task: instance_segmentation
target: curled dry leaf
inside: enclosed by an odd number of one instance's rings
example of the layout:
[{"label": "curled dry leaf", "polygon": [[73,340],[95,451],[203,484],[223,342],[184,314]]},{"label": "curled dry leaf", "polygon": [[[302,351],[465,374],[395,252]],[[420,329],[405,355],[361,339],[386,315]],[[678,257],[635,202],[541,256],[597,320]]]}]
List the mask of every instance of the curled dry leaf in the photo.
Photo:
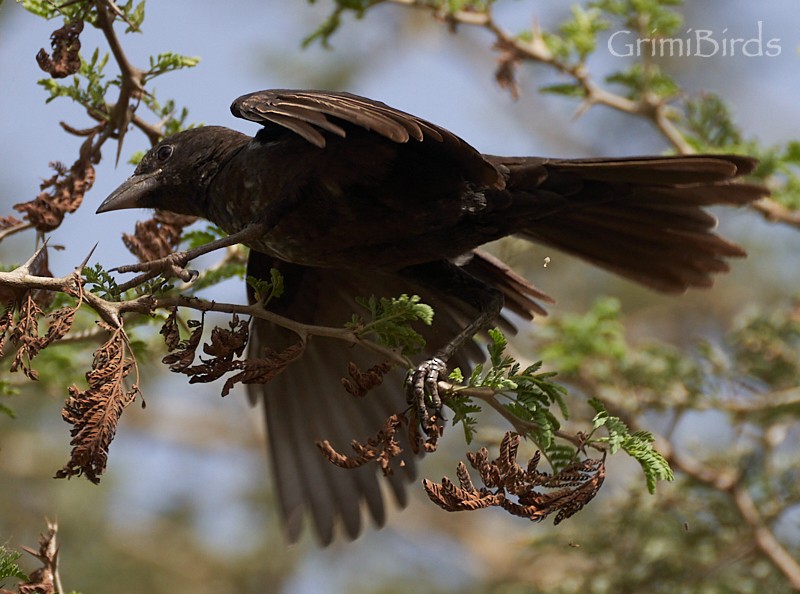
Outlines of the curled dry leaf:
[{"label": "curled dry leaf", "polygon": [[350,456],[337,452],[328,439],[316,443],[327,460],[337,466],[344,468],[356,468],[375,460],[380,466],[382,471],[385,476],[392,474],[391,461],[402,453],[402,449],[396,438],[399,430],[407,421],[404,415],[400,413],[390,416],[375,436],[370,438],[364,444],[353,439],[351,446],[355,452],[355,456]]},{"label": "curled dry leaf", "polygon": [[516,516],[525,517],[533,521],[541,521],[551,514],[555,513],[554,525],[575,514],[593,499],[602,485],[605,477],[604,459],[586,459],[574,462],[554,475],[537,470],[542,455],[538,451],[523,469],[516,461],[520,435],[507,433],[501,443],[500,456],[490,462],[486,448],[467,455],[470,463],[479,474],[486,487],[475,488],[465,464],[459,463],[457,470],[458,486],[446,477],[438,484],[426,479],[422,482],[431,501],[448,511],[465,511],[497,506]]},{"label": "curled dry leaf", "polygon": [[2,356],[3,352],[9,332],[12,329],[14,320],[14,313],[16,309],[16,299],[9,299],[5,304],[3,312],[0,316],[0,356]]},{"label": "curled dry leaf", "polygon": [[231,365],[231,370],[240,370],[240,372],[227,379],[223,387],[222,396],[226,396],[236,383],[249,384],[262,384],[267,383],[276,377],[289,365],[300,358],[307,348],[304,342],[298,342],[281,351],[268,350],[265,357],[235,361]]},{"label": "curled dry leaf", "polygon": [[61,223],[66,213],[74,212],[81,204],[85,194],[93,185],[95,178],[95,172],[92,162],[92,154],[94,134],[85,140],[80,149],[80,156],[68,170],[63,164],[56,162],[50,165],[57,172],[49,179],[44,181],[39,188],[43,191],[33,200],[28,202],[15,204],[14,209],[25,214],[25,218],[39,231],[48,232],[57,228]]},{"label": "curled dry leaf", "polygon": [[100,326],[110,332],[110,338],[95,351],[91,370],[86,373],[88,388],[82,391],[73,385],[69,389],[69,396],[61,413],[64,420],[73,425],[70,433],[72,449],[70,459],[64,467],[56,473],[56,479],[84,475],[92,482],[97,484],[106,467],[109,445],[114,438],[120,417],[125,407],[132,403],[139,392],[137,384],[126,389],[125,379],[137,365],[130,352],[127,340],[123,330],[98,322]]},{"label": "curled dry leaf", "polygon": [[423,438],[418,423],[410,423],[405,413],[399,412],[388,417],[379,431],[364,443],[354,440],[350,443],[355,455],[349,455],[338,452],[328,440],[322,440],[317,443],[325,458],[334,465],[344,468],[356,468],[373,461],[378,463],[385,477],[393,473],[392,461],[404,452],[397,438],[401,429],[405,426],[412,451],[416,454],[423,450],[430,453],[436,450],[439,438],[444,430],[441,426],[437,426],[437,431],[431,433]]},{"label": "curled dry leaf", "polygon": [[0,216],[0,230],[2,230],[18,226],[23,222],[11,215],[5,216]]},{"label": "curled dry leaf", "polygon": [[495,79],[500,87],[509,91],[513,99],[519,99],[520,92],[516,77],[516,72],[521,60],[519,52],[510,42],[498,41],[494,46],[500,53],[497,60],[497,67],[495,71]]},{"label": "curled dry leaf", "polygon": [[165,363],[171,364],[171,370],[190,376],[190,383],[207,383],[220,378],[227,372],[237,368],[234,364],[234,359],[241,356],[247,343],[248,337],[248,325],[246,320],[241,320],[235,313],[229,323],[229,328],[213,327],[211,334],[210,342],[203,345],[203,353],[213,356],[209,358],[200,357],[201,364],[192,365],[203,329],[202,322],[194,329],[188,341],[181,344],[174,363],[171,354],[164,358]]},{"label": "curled dry leaf", "polygon": [[166,332],[162,327],[162,333],[165,337],[168,348],[175,351],[163,357],[162,362],[170,366],[170,370],[177,373],[184,373],[194,360],[197,348],[202,337],[204,322],[204,316],[199,320],[190,320],[186,322],[191,331],[190,335],[186,340],[178,341],[177,346],[171,347],[170,344],[175,344],[175,333],[178,333],[177,327],[176,314],[170,316],[165,323]]},{"label": "curled dry leaf", "polygon": [[169,351],[176,350],[180,345],[180,334],[177,321],[177,307],[170,308],[170,313],[164,323],[160,331],[160,333],[164,338],[167,347]]},{"label": "curled dry leaf", "polygon": [[[48,291],[30,291],[26,289],[10,289],[1,295],[6,299],[3,312],[0,316],[0,357],[8,340],[17,349],[9,370],[15,372],[21,370],[29,379],[38,380],[38,374],[31,366],[31,361],[43,350],[66,335],[70,331],[76,312],[80,306],[82,299],[79,291],[66,287],[61,292],[79,298],[75,306],[65,306],[47,314],[48,328],[44,335],[40,337],[39,326],[44,314],[43,309],[52,302],[52,294]],[[47,266],[46,250],[43,249],[25,265],[19,269],[36,276],[52,276]]]},{"label": "curled dry leaf", "polygon": [[392,367],[388,361],[385,361],[372,367],[365,371],[363,371],[352,361],[348,363],[348,373],[351,379],[345,378],[340,379],[345,390],[352,395],[359,398],[366,396],[369,391],[382,384],[384,377]]},{"label": "curled dry leaf", "polygon": [[[38,373],[30,367],[32,359],[48,346],[66,336],[71,328],[79,305],[73,307],[65,306],[48,314],[49,326],[44,336],[39,336],[39,318],[44,314],[32,295],[28,295],[19,308],[18,322],[11,331],[10,336],[18,347],[17,351],[11,365],[10,370],[15,372],[21,369],[26,376],[34,380],[38,380]],[[7,308],[0,320],[0,353],[4,342],[10,312]]]},{"label": "curled dry leaf", "polygon": [[423,434],[421,430],[421,424],[417,422],[408,423],[408,438],[413,453],[417,454],[424,450],[425,452],[430,453],[435,452],[438,447],[438,440],[443,435],[444,429],[441,418],[431,415],[430,421],[428,426],[427,433]]},{"label": "curled dry leaf", "polygon": [[10,371],[15,372],[21,369],[26,376],[33,380],[38,380],[38,373],[31,368],[31,361],[40,351],[43,346],[43,339],[39,337],[39,318],[43,316],[43,312],[29,293],[19,305],[19,315],[18,320],[12,331],[11,337],[19,347],[11,364]]},{"label": "curled dry leaf", "polygon": [[79,19],[68,23],[51,34],[51,43],[52,55],[48,54],[42,47],[35,57],[40,68],[54,78],[63,78],[73,75],[79,71],[81,64],[79,53],[81,47],[80,36],[84,26],[83,20]]},{"label": "curled dry leaf", "polygon": [[135,226],[134,234],[122,234],[123,242],[129,251],[141,262],[153,261],[170,255],[178,248],[183,229],[196,221],[197,217],[176,214],[158,210],[154,217],[145,221],[138,221]]},{"label": "curled dry leaf", "polygon": [[203,352],[212,358],[200,357],[200,364],[193,365],[203,332],[204,321],[190,320],[186,323],[192,331],[188,339],[179,342],[176,312],[173,310],[161,330],[168,347],[174,351],[161,360],[169,366],[171,371],[189,376],[189,383],[207,383],[220,378],[230,372],[239,371],[227,379],[222,389],[222,396],[226,396],[237,383],[250,384],[267,383],[283,371],[287,366],[301,357],[305,350],[305,343],[299,342],[281,351],[266,350],[265,356],[258,358],[240,359],[249,339],[248,322],[233,314],[228,328],[215,327],[211,333],[210,342],[203,345]]}]

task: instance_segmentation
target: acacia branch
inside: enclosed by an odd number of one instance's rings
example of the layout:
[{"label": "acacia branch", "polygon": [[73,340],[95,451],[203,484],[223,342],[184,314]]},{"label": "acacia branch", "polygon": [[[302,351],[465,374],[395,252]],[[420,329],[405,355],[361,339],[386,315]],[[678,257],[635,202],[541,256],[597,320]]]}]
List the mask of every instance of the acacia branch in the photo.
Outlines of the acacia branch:
[{"label": "acacia branch", "polygon": [[741,477],[734,472],[709,468],[695,461],[679,457],[670,446],[666,448],[661,448],[662,453],[674,469],[680,471],[694,480],[717,490],[725,492],[730,496],[740,516],[751,532],[757,548],[787,579],[795,589],[800,590],[800,564],[779,541],[761,514],[746,487],[741,481]]},{"label": "acacia branch", "polygon": [[[88,291],[82,291],[84,301],[97,312],[104,321],[114,327],[120,327],[125,313],[136,313],[150,316],[157,310],[181,307],[203,312],[214,312],[247,315],[268,321],[292,331],[305,341],[311,336],[316,336],[336,339],[371,350],[399,365],[411,367],[410,361],[395,350],[359,336],[357,332],[351,329],[322,326],[302,323],[269,311],[260,302],[248,305],[211,301],[188,295],[162,296],[144,295],[130,300],[114,301],[108,300]],[[0,286],[8,287],[20,292],[35,290],[41,290],[57,292],[73,292],[81,290],[83,282],[79,275],[83,266],[77,268],[74,272],[62,277],[49,277],[32,274],[24,266],[9,272],[0,272]]]},{"label": "acacia branch", "polygon": [[530,41],[520,39],[499,25],[494,18],[491,6],[487,6],[483,12],[467,11],[448,11],[442,7],[438,8],[423,0],[385,0],[392,3],[412,8],[428,10],[437,18],[453,25],[458,24],[482,28],[490,32],[495,38],[495,47],[502,50],[511,50],[516,59],[547,65],[572,78],[580,87],[584,94],[584,102],[579,110],[580,114],[590,107],[596,105],[603,105],[618,111],[644,118],[652,122],[680,154],[687,154],[694,152],[679,130],[669,118],[669,108],[664,99],[645,92],[640,100],[636,101],[602,88],[592,80],[583,63],[571,64],[560,59],[548,48],[539,29],[534,26]]},{"label": "acacia branch", "polygon": [[14,225],[1,230],[0,231],[0,241],[10,236],[23,231],[33,228],[33,224],[28,221],[23,221]]},{"label": "acacia branch", "polygon": [[800,229],[800,211],[793,211],[771,198],[766,197],[752,203],[751,207],[763,215],[769,221],[780,222]]}]

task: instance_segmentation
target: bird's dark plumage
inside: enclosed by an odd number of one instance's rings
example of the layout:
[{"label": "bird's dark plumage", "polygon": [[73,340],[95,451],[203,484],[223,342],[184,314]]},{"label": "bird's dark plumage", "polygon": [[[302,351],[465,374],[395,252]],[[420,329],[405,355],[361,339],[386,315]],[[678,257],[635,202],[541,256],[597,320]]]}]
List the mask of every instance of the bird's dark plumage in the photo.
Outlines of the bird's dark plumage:
[{"label": "bird's dark plumage", "polygon": [[[434,326],[424,329],[428,354],[447,353],[459,346],[451,341],[503,295],[506,310],[530,319],[548,298],[500,262],[476,249],[485,242],[514,234],[573,254],[648,287],[669,293],[712,284],[714,274],[728,270],[727,258],[744,256],[744,250],[713,233],[716,220],[703,209],[710,205],[743,205],[765,194],[761,187],[733,182],[734,178],[751,172],[756,162],[746,157],[725,155],[571,160],[483,155],[448,130],[375,101],[341,92],[273,90],[247,94],[232,103],[232,114],[263,125],[255,138],[221,127],[195,128],[164,139],[145,156],[133,176],[103,203],[98,212],[121,208],[152,207],[204,217],[233,235],[258,226],[259,233],[246,235],[250,250],[249,273],[259,277],[275,265],[285,276],[286,295],[270,305],[278,313],[305,323],[340,326],[356,311],[355,296],[418,294],[437,311]],[[377,362],[374,355],[316,336],[303,358],[267,385],[250,386],[251,396],[264,398],[274,473],[289,539],[298,539],[304,516],[309,515],[323,544],[333,540],[337,522],[352,539],[360,532],[363,507],[379,526],[385,519],[385,507],[374,469],[342,470],[324,461],[313,442],[328,438],[340,451],[374,433],[388,415],[407,406],[400,372],[364,399],[356,400],[342,390],[338,382],[351,359],[364,369]],[[290,331],[255,320],[250,355],[288,346],[297,339]],[[415,461],[409,450],[388,482],[396,500],[405,503],[407,482],[414,476]],[[465,366],[480,356],[475,346],[466,342],[450,361]],[[493,322],[511,328],[504,316]]]}]

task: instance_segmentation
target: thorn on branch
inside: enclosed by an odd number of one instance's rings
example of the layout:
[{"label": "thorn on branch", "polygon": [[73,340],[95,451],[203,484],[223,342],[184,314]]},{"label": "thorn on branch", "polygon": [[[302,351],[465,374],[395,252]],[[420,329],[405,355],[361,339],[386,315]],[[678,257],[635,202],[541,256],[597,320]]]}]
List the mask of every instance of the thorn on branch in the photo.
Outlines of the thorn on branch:
[{"label": "thorn on branch", "polygon": [[23,545],[21,548],[39,560],[42,566],[30,574],[28,581],[20,584],[17,591],[21,594],[54,594],[58,592],[63,592],[58,573],[58,559],[59,547],[56,538],[58,527],[56,522],[47,521],[47,531],[40,534],[38,551]]},{"label": "thorn on branch", "polygon": [[518,434],[507,433],[502,441],[498,458],[492,461],[488,460],[488,451],[484,448],[475,453],[468,453],[468,459],[472,467],[477,470],[485,486],[480,488],[475,487],[464,464],[460,462],[457,468],[458,487],[445,476],[439,485],[425,478],[423,485],[430,499],[446,511],[463,511],[481,509],[492,506],[501,507],[513,515],[539,522],[555,512],[554,525],[578,512],[594,498],[603,483],[605,475],[604,459],[585,459],[571,464],[554,475],[537,470],[542,455],[539,451],[529,460],[526,469],[519,465],[516,460],[520,438]]}]

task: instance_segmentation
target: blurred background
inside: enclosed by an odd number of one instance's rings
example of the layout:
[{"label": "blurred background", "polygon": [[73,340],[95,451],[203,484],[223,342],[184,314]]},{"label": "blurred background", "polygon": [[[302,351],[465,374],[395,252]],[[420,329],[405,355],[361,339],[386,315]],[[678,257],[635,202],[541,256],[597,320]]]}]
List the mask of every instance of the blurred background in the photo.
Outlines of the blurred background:
[{"label": "blurred background", "polygon": [[[614,458],[609,463],[610,482],[587,510],[555,529],[548,523],[536,525],[492,511],[473,514],[443,514],[416,488],[408,511],[393,514],[383,531],[368,530],[359,540],[320,550],[310,537],[288,549],[282,539],[269,482],[260,412],[249,407],[241,390],[221,400],[218,385],[187,385],[184,378],[167,375],[156,352],[144,368],[146,409],[134,405],[126,411],[111,449],[109,469],[99,486],[80,479],[59,482],[50,478],[68,457],[69,432],[59,413],[66,390],[30,387],[9,401],[18,419],[0,418],[0,541],[8,546],[33,545],[46,517],[59,520],[62,576],[66,587],[87,594],[149,592],[264,592],[337,594],[347,592],[566,591],[582,568],[579,548],[603,551],[626,542],[625,524],[659,531],[660,512],[678,506],[689,524],[702,523],[703,503],[682,498],[679,484],[648,496],[633,461]],[[384,4],[368,12],[362,23],[348,17],[327,50],[316,43],[304,50],[300,44],[332,10],[327,1],[244,0],[234,3],[177,0],[149,3],[142,33],[123,37],[124,47],[133,64],[146,65],[149,54],[171,51],[202,58],[198,67],[157,79],[157,95],[189,107],[189,122],[224,125],[254,134],[258,126],[232,117],[227,105],[242,93],[268,88],[342,89],[374,98],[444,126],[486,153],[575,157],[661,153],[670,148],[651,125],[600,107],[575,118],[577,103],[562,97],[539,95],[536,88],[563,80],[544,67],[525,65],[520,71],[521,99],[514,101],[494,80],[495,59],[489,33],[462,27],[455,36],[427,13]],[[496,246],[497,252],[559,301],[552,313],[584,312],[599,294],[619,296],[628,330],[634,340],[657,340],[683,347],[700,336],[718,337],[746,307],[775,308],[800,289],[800,234],[785,226],[769,224],[753,212],[720,212],[722,232],[747,248],[750,255],[710,291],[691,293],[679,299],[655,295],[559,255],[510,243]],[[765,38],[780,38],[783,52],[777,57],[674,58],[665,65],[690,94],[710,90],[726,98],[745,133],[770,146],[798,138],[800,17],[792,0],[763,3],[728,0],[690,4],[684,8],[685,26],[751,37],[761,21]],[[11,205],[34,198],[51,161],[73,162],[81,140],[60,130],[58,122],[87,126],[86,114],[64,98],[45,105],[46,93],[35,82],[43,77],[33,58],[59,24],[34,17],[13,1],[0,4],[0,214],[12,213]],[[148,148],[147,138],[133,130],[127,137],[118,166],[105,154],[86,204],[53,233],[50,242],[65,248],[51,253],[50,266],[56,276],[68,273],[98,243],[94,258],[108,268],[131,260],[119,237],[146,213],[122,212],[96,216],[93,210],[134,168],[125,162],[134,151]],[[534,19],[546,30],[568,16],[571,0],[499,3],[498,20],[512,30],[524,28]],[[711,412],[695,417],[685,430],[690,447],[724,447],[731,439],[725,424]],[[420,475],[435,480],[451,474],[464,449],[459,430],[451,431],[442,451],[424,461]],[[0,252],[3,264],[25,261],[35,247],[32,233],[4,240]],[[619,68],[618,59],[601,47],[588,64],[598,75]],[[209,297],[242,303],[243,283],[230,281],[214,289]],[[536,343],[528,328],[521,328],[513,349],[524,357],[536,359]],[[103,44],[99,32],[88,27],[81,36],[84,56]],[[786,538],[798,539],[798,514],[786,516]],[[631,558],[652,553],[636,544],[627,553]],[[89,361],[77,361],[74,373],[79,378]],[[687,581],[685,587],[653,591],[694,592]],[[676,546],[653,538],[649,547]],[[681,537],[681,523],[664,528]],[[480,439],[494,439],[488,425]]]}]

